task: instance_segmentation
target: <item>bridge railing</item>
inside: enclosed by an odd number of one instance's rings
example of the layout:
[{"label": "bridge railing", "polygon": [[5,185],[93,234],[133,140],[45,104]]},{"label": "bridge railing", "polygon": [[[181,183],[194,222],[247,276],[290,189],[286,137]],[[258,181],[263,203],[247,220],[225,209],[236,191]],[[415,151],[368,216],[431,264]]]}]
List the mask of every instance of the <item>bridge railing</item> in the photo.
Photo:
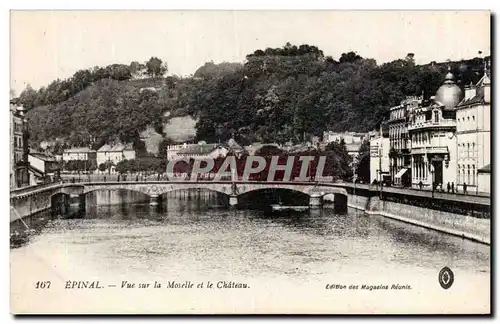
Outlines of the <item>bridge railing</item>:
[{"label": "bridge railing", "polygon": [[28,193],[41,189],[49,188],[55,186],[59,185],[63,182],[61,181],[53,181],[51,182],[23,187],[10,190],[10,194],[13,195],[17,195],[21,194]]},{"label": "bridge railing", "polygon": [[[62,181],[65,183],[78,183],[101,182],[147,182],[170,181],[192,181],[187,177],[180,176],[176,177],[170,177],[165,175],[159,176],[155,175],[149,176],[134,175],[130,176],[110,175],[95,175],[91,176],[85,176],[77,177],[79,176],[64,177]],[[285,181],[287,182],[307,182],[330,183],[334,182],[331,177],[326,177],[319,179],[307,179],[306,181],[296,180]],[[196,180],[203,181],[215,180],[215,176],[212,174],[208,175],[202,175]],[[222,177],[216,181],[223,181],[232,182],[232,177]],[[261,179],[249,179],[250,182],[256,182],[267,181]],[[237,181],[243,181],[243,177],[239,177]]]}]

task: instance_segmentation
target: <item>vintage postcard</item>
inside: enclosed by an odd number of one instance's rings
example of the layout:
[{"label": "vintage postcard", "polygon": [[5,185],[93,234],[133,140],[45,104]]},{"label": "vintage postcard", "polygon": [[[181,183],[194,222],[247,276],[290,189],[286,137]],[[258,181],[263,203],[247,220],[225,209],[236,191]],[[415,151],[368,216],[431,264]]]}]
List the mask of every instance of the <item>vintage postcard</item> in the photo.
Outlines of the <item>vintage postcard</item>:
[{"label": "vintage postcard", "polygon": [[10,309],[12,314],[491,314],[491,75],[490,11],[234,11],[10,11]]}]

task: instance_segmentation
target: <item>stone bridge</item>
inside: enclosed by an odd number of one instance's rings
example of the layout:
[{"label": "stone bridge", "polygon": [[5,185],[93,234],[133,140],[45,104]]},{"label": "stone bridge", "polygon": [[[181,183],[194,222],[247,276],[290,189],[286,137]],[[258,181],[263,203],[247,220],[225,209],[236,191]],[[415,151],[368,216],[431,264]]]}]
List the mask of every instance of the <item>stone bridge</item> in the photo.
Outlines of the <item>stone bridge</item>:
[{"label": "stone bridge", "polygon": [[237,182],[223,181],[150,181],[146,182],[100,182],[78,183],[65,184],[57,191],[54,194],[60,193],[72,196],[83,195],[96,190],[127,190],[139,192],[150,196],[152,205],[156,204],[159,196],[166,193],[177,190],[192,189],[204,189],[214,191],[228,195],[230,198],[230,205],[237,205],[237,196],[258,190],[269,189],[282,189],[294,191],[309,195],[311,199],[310,203],[312,206],[321,205],[321,197],[327,194],[348,195],[346,190],[340,186],[336,186],[333,184],[322,184],[311,182],[267,182],[249,181],[245,182],[241,181]]},{"label": "stone bridge", "polygon": [[151,205],[159,204],[159,197],[163,194],[176,190],[193,189],[206,189],[229,195],[229,203],[232,207],[238,204],[238,196],[257,190],[270,189],[282,189],[296,191],[310,196],[310,207],[321,207],[323,195],[330,194],[345,196],[345,200],[349,196],[343,184],[306,182],[291,182],[239,181],[235,182],[227,181],[159,181],[137,182],[95,182],[61,183],[35,188],[11,191],[11,221],[48,209],[52,208],[54,198],[58,195],[66,195],[72,200],[78,200],[80,205],[84,205],[86,193],[98,190],[129,190],[143,193],[149,196]]}]

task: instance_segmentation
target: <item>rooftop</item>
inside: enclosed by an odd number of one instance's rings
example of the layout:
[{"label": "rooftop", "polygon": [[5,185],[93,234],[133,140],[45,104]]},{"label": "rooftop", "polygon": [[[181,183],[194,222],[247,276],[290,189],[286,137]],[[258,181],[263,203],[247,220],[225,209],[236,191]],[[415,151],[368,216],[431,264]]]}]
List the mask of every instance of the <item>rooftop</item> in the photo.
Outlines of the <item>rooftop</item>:
[{"label": "rooftop", "polygon": [[51,162],[55,162],[57,161],[54,157],[44,153],[32,153],[28,154],[43,161]]},{"label": "rooftop", "polygon": [[85,147],[78,147],[76,148],[64,149],[63,153],[85,153],[94,152],[96,151],[89,149],[91,148]]},{"label": "rooftop", "polygon": [[491,82],[488,75],[486,73],[479,81],[475,86],[471,84],[471,87],[476,89],[476,92],[474,96],[470,98],[466,99],[465,98],[457,105],[457,109],[458,108],[475,104],[484,104],[485,100],[484,99],[484,86],[489,85],[490,85]]},{"label": "rooftop", "polygon": [[133,150],[131,144],[124,145],[122,144],[118,144],[112,145],[106,144],[97,150],[99,152],[119,152]]},{"label": "rooftop", "polygon": [[216,144],[196,144],[192,145],[188,145],[187,147],[181,149],[176,153],[178,154],[193,155],[205,155],[210,153],[214,150],[215,150],[218,145]]},{"label": "rooftop", "polygon": [[476,89],[476,93],[473,97],[466,99],[462,100],[457,106],[457,108],[475,104],[480,104],[484,103],[484,88],[478,88]]}]

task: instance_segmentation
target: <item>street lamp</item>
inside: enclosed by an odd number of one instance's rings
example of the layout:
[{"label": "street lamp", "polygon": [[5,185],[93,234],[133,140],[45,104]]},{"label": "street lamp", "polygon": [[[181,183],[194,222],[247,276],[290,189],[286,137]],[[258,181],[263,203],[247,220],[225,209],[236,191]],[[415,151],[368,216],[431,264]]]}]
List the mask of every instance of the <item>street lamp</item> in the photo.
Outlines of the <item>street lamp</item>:
[{"label": "street lamp", "polygon": [[19,172],[16,168],[16,174],[20,175],[20,182],[18,179],[18,186],[20,187],[24,185],[29,185],[29,173],[28,168],[29,164],[28,160],[29,150],[29,132],[27,120],[25,113],[26,109],[22,106],[16,108],[17,113],[21,120],[22,132],[22,146],[23,150],[22,157],[21,161],[18,162],[19,168]]},{"label": "street lamp", "polygon": [[434,194],[435,180],[435,172],[434,165],[431,160],[431,162],[429,166],[432,177],[432,181],[431,185],[432,191],[432,198],[434,198]]},{"label": "street lamp", "polygon": [[382,189],[383,185],[382,178],[382,168],[381,164],[382,150],[383,145],[382,142],[379,142],[378,147],[379,166],[379,171],[378,169],[379,175],[379,198],[382,199]]},{"label": "street lamp", "polygon": [[357,160],[357,156],[354,156],[352,163],[353,179],[353,187],[354,185],[353,191],[353,195],[355,199],[355,203],[357,204],[356,187],[356,181],[357,177],[356,173],[358,158]]}]

